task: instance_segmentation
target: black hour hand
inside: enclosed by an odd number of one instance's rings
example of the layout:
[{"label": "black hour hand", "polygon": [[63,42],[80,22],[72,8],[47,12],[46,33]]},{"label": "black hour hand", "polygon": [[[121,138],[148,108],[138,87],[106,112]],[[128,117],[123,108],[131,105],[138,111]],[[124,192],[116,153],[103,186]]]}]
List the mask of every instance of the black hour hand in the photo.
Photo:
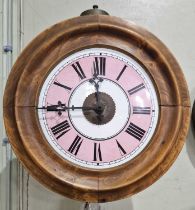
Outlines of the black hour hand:
[{"label": "black hour hand", "polygon": [[58,105],[52,105],[48,106],[38,107],[35,109],[40,109],[48,111],[58,112],[58,115],[61,116],[62,114],[62,112],[66,112],[68,110],[73,110],[71,111],[78,110],[96,110],[96,108],[92,107],[87,107],[81,106],[83,107],[77,107],[73,105],[71,107],[67,107],[66,105],[58,102]]}]

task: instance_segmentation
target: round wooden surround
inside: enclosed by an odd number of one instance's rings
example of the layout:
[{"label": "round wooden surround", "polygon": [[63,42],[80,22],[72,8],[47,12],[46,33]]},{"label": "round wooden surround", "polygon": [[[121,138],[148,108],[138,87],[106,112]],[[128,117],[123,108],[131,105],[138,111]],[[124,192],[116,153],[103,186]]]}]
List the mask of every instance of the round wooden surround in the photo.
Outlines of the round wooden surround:
[{"label": "round wooden surround", "polygon": [[[116,17],[100,15],[93,15],[73,18],[54,25],[37,36],[24,50],[17,60],[9,76],[5,90],[3,108],[5,126],[9,140],[16,155],[31,175],[48,188],[70,198],[90,202],[105,202],[117,200],[135,194],[149,186],[165,173],[177,157],[184,144],[190,121],[190,104],[187,86],[182,71],[174,57],[164,45],[153,35],[142,28]],[[117,50],[122,52],[137,60],[145,69],[152,79],[158,95],[160,116],[156,130],[148,146],[135,158],[127,163],[120,166],[109,169],[98,170],[79,167],[65,160],[57,154],[47,142],[41,130],[37,117],[37,112],[35,108],[37,104],[40,89],[46,77],[52,68],[63,59],[74,52],[91,47],[103,47]]]}]

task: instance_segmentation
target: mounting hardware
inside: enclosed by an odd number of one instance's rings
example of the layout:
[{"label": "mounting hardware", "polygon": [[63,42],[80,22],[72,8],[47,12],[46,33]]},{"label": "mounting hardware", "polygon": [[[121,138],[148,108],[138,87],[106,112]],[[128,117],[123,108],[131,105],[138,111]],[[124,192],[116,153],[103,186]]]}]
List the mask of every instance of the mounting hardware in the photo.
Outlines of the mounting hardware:
[{"label": "mounting hardware", "polygon": [[2,141],[2,146],[6,146],[9,142],[8,138],[6,137],[4,137]]},{"label": "mounting hardware", "polygon": [[85,10],[87,11],[82,12],[80,16],[93,15],[109,15],[109,13],[103,10],[99,9],[98,5],[93,5],[93,9]]},{"label": "mounting hardware", "polygon": [[6,45],[4,46],[3,47],[3,51],[7,53],[8,52],[12,52],[13,50],[12,46],[10,45]]}]

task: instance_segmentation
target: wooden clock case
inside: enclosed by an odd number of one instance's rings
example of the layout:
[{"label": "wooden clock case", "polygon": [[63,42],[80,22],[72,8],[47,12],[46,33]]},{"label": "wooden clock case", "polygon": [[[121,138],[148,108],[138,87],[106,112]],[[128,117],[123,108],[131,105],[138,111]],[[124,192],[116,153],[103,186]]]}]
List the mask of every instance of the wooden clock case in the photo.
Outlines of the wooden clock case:
[{"label": "wooden clock case", "polygon": [[[91,15],[78,17],[64,21],[54,25],[37,36],[24,50],[17,60],[9,76],[5,90],[3,106],[5,126],[9,140],[15,153],[19,159],[32,176],[45,186],[54,191],[70,198],[90,202],[105,202],[112,201],[127,197],[139,192],[149,186],[162,176],[169,168],[177,157],[183,146],[189,126],[190,116],[190,104],[187,86],[181,69],[177,62],[173,56],[160,40],[150,33],[142,28],[116,17],[101,15]],[[75,165],[65,160],[55,152],[46,140],[41,130],[37,117],[36,107],[41,86],[52,68],[69,55],[80,50],[93,47],[102,47],[117,50],[126,54],[133,58],[142,65],[152,80],[157,91],[159,104],[159,121],[155,132],[149,144],[139,155],[129,162],[118,167],[100,170],[83,168]]]}]

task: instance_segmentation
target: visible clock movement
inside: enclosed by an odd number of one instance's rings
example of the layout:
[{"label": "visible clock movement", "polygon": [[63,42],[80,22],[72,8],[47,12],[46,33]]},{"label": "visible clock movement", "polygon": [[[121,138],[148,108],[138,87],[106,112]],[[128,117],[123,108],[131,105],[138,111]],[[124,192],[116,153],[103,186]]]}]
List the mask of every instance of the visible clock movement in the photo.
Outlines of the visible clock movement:
[{"label": "visible clock movement", "polygon": [[189,124],[190,114],[190,105],[187,87],[183,74],[176,60],[165,46],[153,35],[140,27],[116,17],[109,16],[95,8],[91,12],[83,12],[82,16],[58,23],[40,34],[28,45],[17,60],[10,74],[6,87],[4,97],[4,118],[6,130],[11,144],[17,156],[32,175],[43,184],[52,190],[70,198],[91,202],[103,202],[117,200],[134,194],[144,189],[150,185],[166,172],[178,155],[184,143]]}]

